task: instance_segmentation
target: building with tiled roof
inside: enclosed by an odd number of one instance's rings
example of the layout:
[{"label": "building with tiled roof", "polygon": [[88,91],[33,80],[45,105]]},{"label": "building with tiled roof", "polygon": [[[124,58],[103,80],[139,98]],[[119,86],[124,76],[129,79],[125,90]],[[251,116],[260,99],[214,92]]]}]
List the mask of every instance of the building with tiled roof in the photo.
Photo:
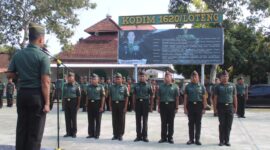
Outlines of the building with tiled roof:
[{"label": "building with tiled roof", "polygon": [[[59,53],[58,56],[66,66],[70,67],[77,75],[82,76],[89,76],[93,72],[105,77],[111,77],[114,72],[120,72],[126,76],[133,76],[134,69],[134,65],[130,65],[117,64],[118,52],[118,31],[123,30],[153,30],[156,28],[150,25],[136,26],[124,26],[120,27],[112,20],[110,16],[109,16],[90,27],[84,30],[86,32],[89,34],[89,37],[83,39],[79,39],[79,40],[74,46],[73,50],[66,50]],[[157,68],[161,67],[162,68],[172,68],[172,65],[138,65],[139,68]],[[55,72],[56,64],[51,64],[53,72]],[[64,73],[68,71],[65,70]]]}]

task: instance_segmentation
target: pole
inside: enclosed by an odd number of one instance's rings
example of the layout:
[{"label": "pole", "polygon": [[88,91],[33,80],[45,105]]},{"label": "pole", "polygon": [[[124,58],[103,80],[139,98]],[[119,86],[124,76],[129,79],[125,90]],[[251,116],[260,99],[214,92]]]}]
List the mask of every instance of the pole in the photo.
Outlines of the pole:
[{"label": "pole", "polygon": [[[59,115],[59,90],[60,90],[58,87],[56,93],[57,91],[57,149],[55,150],[61,150],[60,147],[60,138],[59,133],[60,135],[60,130]],[[55,81],[59,82],[59,72],[60,62],[59,64],[57,60],[57,71],[56,69],[57,76],[57,80]]]},{"label": "pole", "polygon": [[138,80],[138,65],[136,64],[134,64],[135,70],[134,71],[134,75],[135,81],[137,84]]},{"label": "pole", "polygon": [[201,84],[204,85],[205,73],[205,64],[202,64],[201,67]]}]

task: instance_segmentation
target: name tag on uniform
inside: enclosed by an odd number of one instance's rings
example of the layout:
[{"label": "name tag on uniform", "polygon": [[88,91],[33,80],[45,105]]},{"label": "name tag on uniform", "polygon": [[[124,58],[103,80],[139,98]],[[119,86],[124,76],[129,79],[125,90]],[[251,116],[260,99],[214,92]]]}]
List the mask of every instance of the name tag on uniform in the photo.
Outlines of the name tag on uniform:
[{"label": "name tag on uniform", "polygon": [[165,104],[169,104],[169,102],[165,102]]},{"label": "name tag on uniform", "polygon": [[114,102],[118,104],[119,102],[120,101],[116,101]]},{"label": "name tag on uniform", "polygon": [[230,104],[228,103],[224,104],[227,106]]},{"label": "name tag on uniform", "polygon": [[91,100],[92,103],[96,101],[95,100]]},{"label": "name tag on uniform", "polygon": [[197,102],[193,102],[193,104],[197,104]]},{"label": "name tag on uniform", "polygon": [[142,102],[144,100],[142,99],[138,99]]},{"label": "name tag on uniform", "polygon": [[68,97],[67,101],[71,101],[70,97],[69,99]]}]

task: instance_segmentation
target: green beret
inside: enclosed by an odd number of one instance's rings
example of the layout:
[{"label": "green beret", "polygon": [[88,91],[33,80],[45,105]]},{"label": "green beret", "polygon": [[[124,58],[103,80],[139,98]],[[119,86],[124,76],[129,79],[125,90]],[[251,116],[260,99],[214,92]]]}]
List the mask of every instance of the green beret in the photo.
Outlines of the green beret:
[{"label": "green beret", "polygon": [[229,73],[225,70],[221,72],[221,75],[229,75]]},{"label": "green beret", "polygon": [[100,77],[96,74],[94,72],[91,76],[93,80],[93,78],[97,78]]},{"label": "green beret", "polygon": [[198,74],[198,72],[194,70],[191,74],[191,76],[199,75]]},{"label": "green beret", "polygon": [[240,77],[237,79],[238,81],[243,79],[243,77]]},{"label": "green beret", "polygon": [[117,78],[122,78],[122,75],[120,73],[116,73],[115,76]]},{"label": "green beret", "polygon": [[69,72],[68,75],[68,77],[73,76],[74,76],[76,75],[72,72]]},{"label": "green beret", "polygon": [[38,25],[40,24],[30,23],[29,26],[29,37],[30,35],[33,36],[37,37],[44,34],[45,34],[45,30],[44,26]]}]

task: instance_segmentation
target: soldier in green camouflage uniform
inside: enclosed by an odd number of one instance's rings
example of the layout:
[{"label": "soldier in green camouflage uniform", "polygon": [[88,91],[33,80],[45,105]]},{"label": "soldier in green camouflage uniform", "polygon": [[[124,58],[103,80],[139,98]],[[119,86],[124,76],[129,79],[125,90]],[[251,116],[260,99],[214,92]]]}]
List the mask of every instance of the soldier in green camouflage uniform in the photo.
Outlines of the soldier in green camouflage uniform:
[{"label": "soldier in green camouflage uniform", "polygon": [[[185,87],[184,96],[184,113],[188,115],[189,124],[188,122],[189,130],[189,140],[187,143],[188,145],[192,144],[201,145],[200,138],[201,128],[201,124],[202,114],[206,113],[205,112],[205,109],[207,105],[206,94],[206,90],[204,86],[205,85],[200,84],[199,81],[199,76],[197,72],[195,70],[191,75],[191,83],[190,83]],[[195,143],[194,140],[194,126],[195,128]]]},{"label": "soldier in green camouflage uniform", "polygon": [[93,74],[92,77],[92,84],[87,86],[87,101],[88,119],[88,134],[87,138],[94,138],[98,139],[100,135],[100,131],[102,114],[104,106],[105,100],[105,91],[104,87],[100,84],[98,84],[99,78],[97,74]]},{"label": "soldier in green camouflage uniform", "polygon": [[13,105],[13,97],[15,89],[15,85],[12,81],[12,78],[8,79],[8,82],[6,86],[6,93],[7,103],[7,107],[12,107]]},{"label": "soldier in green camouflage uniform", "polygon": [[245,118],[245,108],[246,102],[248,98],[248,86],[244,83],[244,79],[241,77],[237,80],[236,88],[237,92],[237,99],[238,105],[237,114],[239,118]]},{"label": "soldier in green camouflage uniform", "polygon": [[234,115],[237,111],[237,94],[235,85],[232,83],[228,82],[229,78],[229,75],[227,71],[223,71],[221,75],[221,83],[215,87],[215,94],[214,98],[216,106],[216,113],[218,114],[219,122],[219,137],[220,141],[219,146],[223,146],[224,145],[229,146],[231,145],[229,141],[230,137],[231,128],[233,120]]},{"label": "soldier in green camouflage uniform", "polygon": [[115,75],[116,79],[115,84],[112,85],[110,89],[109,95],[110,99],[109,101],[110,105],[110,109],[112,112],[112,116],[113,132],[113,136],[112,140],[117,140],[117,139],[122,142],[125,129],[125,115],[127,110],[128,96],[128,90],[126,86],[127,85],[122,84],[122,76],[119,72]]},{"label": "soldier in green camouflage uniform", "polygon": [[169,142],[171,144],[175,143],[174,142],[173,140],[174,126],[174,121],[175,115],[178,111],[179,99],[179,90],[177,85],[172,82],[172,75],[171,73],[167,71],[165,75],[165,83],[164,83],[159,86],[158,93],[158,112],[160,113],[161,119],[161,141],[160,139],[159,143]]},{"label": "soldier in green camouflage uniform", "polygon": [[80,106],[80,98],[81,94],[80,85],[76,82],[74,77],[75,75],[74,73],[70,72],[68,75],[68,83],[65,84],[63,90],[63,96],[65,103],[64,102],[65,106],[65,113],[66,131],[66,135],[64,135],[64,137],[68,137],[70,136],[74,138],[76,138],[77,128],[77,111],[79,110]]}]

